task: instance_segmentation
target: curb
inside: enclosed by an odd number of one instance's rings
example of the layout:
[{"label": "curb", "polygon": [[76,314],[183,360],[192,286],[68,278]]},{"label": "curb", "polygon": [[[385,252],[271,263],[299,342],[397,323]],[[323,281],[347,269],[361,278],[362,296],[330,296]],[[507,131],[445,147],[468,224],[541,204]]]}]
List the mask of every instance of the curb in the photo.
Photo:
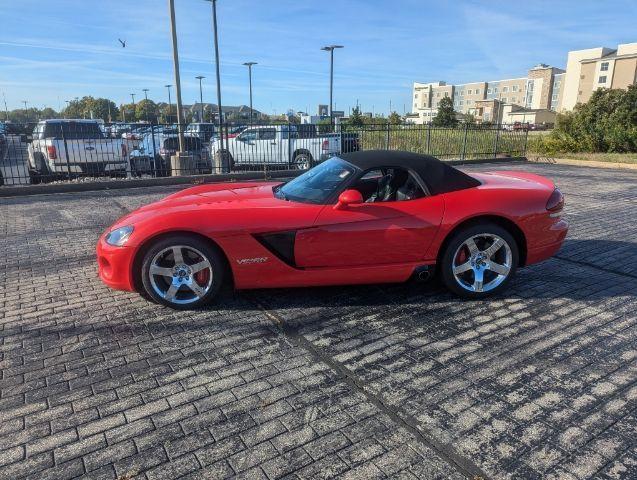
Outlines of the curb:
[{"label": "curb", "polygon": [[[208,183],[227,182],[246,180],[258,180],[267,181],[295,177],[304,172],[297,170],[273,170],[268,172],[258,171],[240,173],[197,175],[140,179],[129,179],[75,183],[46,184],[19,186],[0,186],[0,197],[28,196],[34,195],[96,191],[161,186],[184,185],[196,185]],[[444,162],[454,166],[484,164],[491,163],[506,163],[527,161],[526,157],[502,157],[496,158],[469,160],[450,160]]]},{"label": "curb", "polygon": [[534,163],[552,164],[563,165],[568,165],[594,168],[617,169],[637,170],[637,163],[606,162],[591,160],[564,159],[554,158],[543,158],[536,159],[530,159],[527,161]]}]

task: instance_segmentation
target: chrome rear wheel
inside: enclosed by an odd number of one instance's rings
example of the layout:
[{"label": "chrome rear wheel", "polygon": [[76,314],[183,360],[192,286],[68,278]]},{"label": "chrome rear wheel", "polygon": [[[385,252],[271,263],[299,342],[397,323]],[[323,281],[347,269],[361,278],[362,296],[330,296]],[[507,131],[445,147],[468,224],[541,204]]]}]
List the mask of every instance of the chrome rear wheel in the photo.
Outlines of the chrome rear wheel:
[{"label": "chrome rear wheel", "polygon": [[453,258],[453,275],[459,286],[471,292],[489,292],[501,284],[510,274],[512,266],[512,255],[511,248],[505,240],[494,234],[473,235],[467,239],[458,247]]},{"label": "chrome rear wheel", "polygon": [[487,223],[468,226],[452,234],[442,254],[439,268],[445,285],[457,295],[468,298],[482,298],[496,293],[504,289],[515,273],[519,259],[519,248],[517,242],[508,230],[499,225]]}]

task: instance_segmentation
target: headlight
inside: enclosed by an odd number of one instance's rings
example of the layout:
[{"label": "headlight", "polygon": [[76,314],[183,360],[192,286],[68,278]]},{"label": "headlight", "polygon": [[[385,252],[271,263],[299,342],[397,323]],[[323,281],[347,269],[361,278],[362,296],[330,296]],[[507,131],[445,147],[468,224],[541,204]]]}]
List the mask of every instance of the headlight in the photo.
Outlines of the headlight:
[{"label": "headlight", "polygon": [[113,246],[123,246],[128,240],[133,231],[133,226],[125,226],[112,231],[108,233],[105,239],[106,243]]}]

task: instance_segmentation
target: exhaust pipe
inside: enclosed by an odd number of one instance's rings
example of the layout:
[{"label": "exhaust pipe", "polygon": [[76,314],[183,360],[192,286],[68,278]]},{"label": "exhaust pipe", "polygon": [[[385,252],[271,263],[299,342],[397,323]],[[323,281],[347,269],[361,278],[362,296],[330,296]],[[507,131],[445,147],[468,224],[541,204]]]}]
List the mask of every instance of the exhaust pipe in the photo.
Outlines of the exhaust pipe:
[{"label": "exhaust pipe", "polygon": [[431,278],[432,274],[432,270],[430,266],[426,265],[418,267],[417,267],[414,272],[414,277],[420,282],[425,282],[429,280]]}]

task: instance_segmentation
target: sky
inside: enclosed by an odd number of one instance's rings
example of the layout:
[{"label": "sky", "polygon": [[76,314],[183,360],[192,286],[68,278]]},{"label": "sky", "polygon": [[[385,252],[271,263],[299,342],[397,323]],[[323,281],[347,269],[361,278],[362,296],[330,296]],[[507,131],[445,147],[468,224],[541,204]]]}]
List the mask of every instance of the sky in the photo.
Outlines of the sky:
[{"label": "sky", "polygon": [[[401,114],[410,107],[412,82],[444,81],[458,83],[520,77],[539,62],[564,68],[567,51],[602,46],[616,48],[617,44],[637,42],[637,0],[600,1],[574,0],[479,1],[411,0],[217,0],[223,105],[249,104],[246,61],[259,62],[253,69],[254,108],[267,113],[282,113],[290,109],[315,112],[318,104],[329,102],[329,53],[319,50],[323,45],[338,44],[346,47],[334,53],[334,110],[348,110],[358,103],[365,112],[388,113],[390,106]],[[145,87],[154,101],[167,101],[166,84],[174,84],[168,4],[168,0],[0,0],[0,103],[4,94],[9,109],[22,108],[24,99],[34,106],[60,108],[66,100],[87,95],[111,98],[118,104],[130,101],[133,92],[140,101]],[[214,56],[210,3],[203,0],[175,0],[183,103],[188,104],[199,100],[198,75],[204,75],[204,102],[216,103]],[[123,49],[117,38],[127,41]]]}]

